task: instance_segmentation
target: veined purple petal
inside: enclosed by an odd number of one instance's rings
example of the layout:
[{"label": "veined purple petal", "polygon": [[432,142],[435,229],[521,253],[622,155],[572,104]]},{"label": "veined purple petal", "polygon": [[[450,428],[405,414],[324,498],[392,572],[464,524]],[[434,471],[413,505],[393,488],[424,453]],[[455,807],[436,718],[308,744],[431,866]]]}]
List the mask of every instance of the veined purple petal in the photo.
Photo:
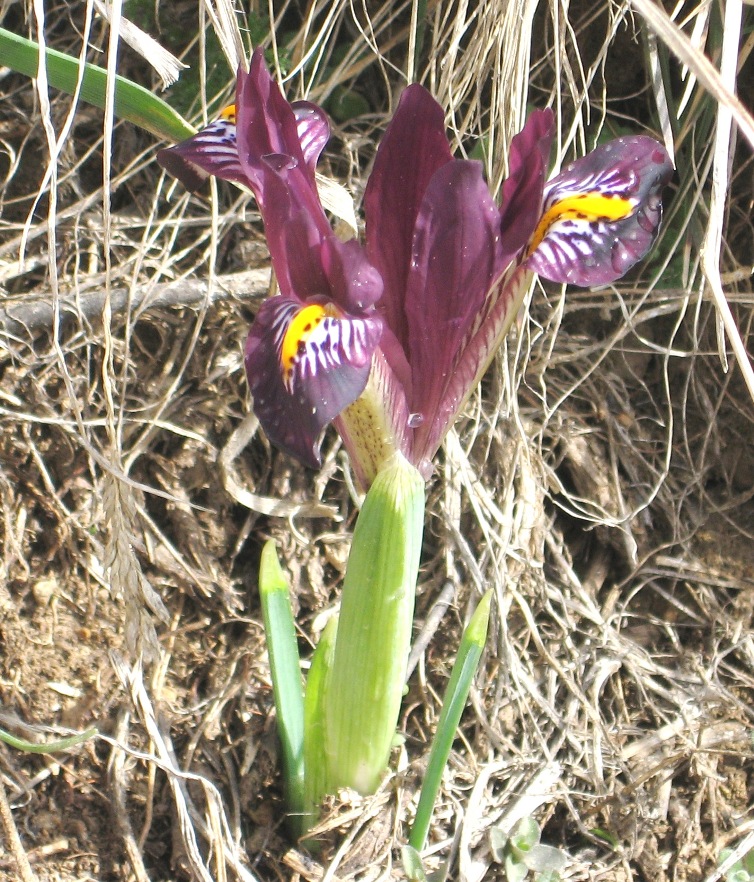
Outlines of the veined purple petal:
[{"label": "veined purple petal", "polygon": [[[411,271],[407,280],[406,304],[409,338],[408,354],[412,370],[413,388],[410,405],[416,423],[415,444],[421,447],[429,434],[435,431],[435,420],[444,419],[442,403],[455,387],[455,371],[463,353],[462,347],[484,306],[487,294],[504,269],[499,230],[499,211],[489,192],[480,162],[454,160],[437,171],[429,184],[417,218]],[[454,390],[453,397],[464,394]]]},{"label": "veined purple petal", "polygon": [[380,144],[364,196],[367,255],[384,280],[385,288],[379,308],[404,349],[408,346],[408,328],[403,307],[406,284],[411,264],[414,227],[429,182],[437,170],[453,159],[446,135],[442,108],[422,86],[412,85],[404,90],[395,114]]},{"label": "veined purple petal", "polygon": [[673,166],[665,149],[655,140],[645,135],[617,139],[599,147],[586,156],[572,163],[546,186],[542,216],[530,242],[529,268],[552,281],[569,283],[586,287],[610,283],[623,275],[648,252],[654,241],[662,214],[661,193],[673,174]]},{"label": "veined purple petal", "polygon": [[482,378],[518,313],[531,280],[532,276],[523,264],[513,262],[496,281],[488,293],[483,305],[459,347],[444,394],[431,423],[424,432],[416,432],[411,460],[422,471],[421,463],[430,461],[439,447],[447,431]]},{"label": "veined purple petal", "polygon": [[316,303],[303,304],[283,297],[274,297],[262,304],[247,339],[245,357],[246,372],[254,401],[254,410],[270,441],[313,468],[320,465],[319,440],[323,428],[362,393],[369,377],[372,356],[380,338],[383,323],[379,317],[356,318],[346,315],[330,304]]},{"label": "veined purple petal", "polygon": [[553,112],[549,109],[531,112],[521,132],[514,136],[511,142],[509,154],[509,175],[502,187],[500,224],[502,235],[502,249],[508,259],[514,256],[526,245],[536,226],[541,214],[542,196],[553,135],[554,123]]},{"label": "veined purple petal", "polygon": [[331,298],[348,311],[360,312],[369,308],[379,300],[383,291],[383,281],[376,269],[370,264],[360,244],[355,239],[343,242],[333,235],[322,242],[321,257],[323,267],[330,284]]},{"label": "veined purple petal", "polygon": [[246,184],[246,178],[239,160],[236,139],[235,115],[231,106],[216,120],[190,138],[173,147],[161,149],[157,154],[157,160],[169,173],[175,177],[190,191],[196,191],[211,174],[223,179]]},{"label": "veined purple petal", "polygon": [[[329,233],[330,228],[318,199],[313,166],[304,155],[295,113],[266,68],[262,50],[257,48],[252,56],[249,72],[238,71],[236,104],[238,153],[241,166],[262,210],[276,210],[267,193],[267,183],[276,177],[284,180],[290,192],[290,197],[301,207],[305,207],[316,225],[324,233]],[[321,135],[314,137],[314,146],[320,141]]]},{"label": "veined purple petal", "polygon": [[[158,151],[157,156],[158,162],[192,192],[198,189],[211,174],[223,179],[234,181],[250,186],[238,156],[236,108],[234,103],[225,108],[217,119],[185,141],[178,145]],[[320,155],[329,138],[330,132],[327,116],[321,108],[309,101],[297,101],[290,105],[293,111],[302,154],[307,165],[314,172]]]},{"label": "veined purple petal", "polygon": [[298,136],[304,158],[310,169],[314,172],[320,155],[330,137],[330,130],[328,118],[324,111],[316,104],[306,101],[296,101],[291,104],[296,121]]}]

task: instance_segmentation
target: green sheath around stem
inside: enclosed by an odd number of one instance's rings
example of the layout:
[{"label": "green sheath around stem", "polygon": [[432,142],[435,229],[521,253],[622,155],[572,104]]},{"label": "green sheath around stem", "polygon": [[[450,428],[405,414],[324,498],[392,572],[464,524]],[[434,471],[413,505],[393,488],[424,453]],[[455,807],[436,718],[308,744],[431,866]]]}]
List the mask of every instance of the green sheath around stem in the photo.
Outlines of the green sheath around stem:
[{"label": "green sheath around stem", "polygon": [[324,702],[326,760],[328,767],[326,792],[335,793],[339,787],[349,787],[365,794],[375,791],[386,768],[402,699],[410,640],[423,530],[425,491],[423,478],[399,453],[380,471],[370,489],[357,520],[344,585],[334,655]]}]

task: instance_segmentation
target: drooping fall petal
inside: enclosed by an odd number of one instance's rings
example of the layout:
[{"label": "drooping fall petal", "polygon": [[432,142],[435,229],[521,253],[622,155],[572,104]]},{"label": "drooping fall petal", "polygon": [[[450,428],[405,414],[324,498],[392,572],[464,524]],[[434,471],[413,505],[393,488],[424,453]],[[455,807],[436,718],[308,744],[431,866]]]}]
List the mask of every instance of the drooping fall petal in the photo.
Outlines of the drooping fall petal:
[{"label": "drooping fall petal", "polygon": [[[178,145],[158,151],[157,156],[158,162],[190,191],[196,191],[211,174],[223,179],[250,186],[238,156],[236,117],[236,104],[224,109],[218,118],[190,138]],[[329,124],[324,111],[316,105],[305,101],[291,103],[295,116],[298,135],[305,162],[314,171],[321,152],[329,138]]]},{"label": "drooping fall petal", "polygon": [[246,342],[245,364],[256,413],[270,440],[279,447],[312,467],[320,465],[319,438],[323,428],[346,407],[358,398],[367,383],[372,357],[382,331],[382,321],[379,317],[357,318],[345,314],[329,303],[313,302],[303,305],[297,301],[278,296],[262,303]]},{"label": "drooping fall petal", "polygon": [[157,153],[157,160],[162,167],[181,182],[190,191],[196,191],[213,174],[219,178],[245,184],[245,176],[238,158],[236,138],[235,108],[233,108],[190,138],[173,147],[161,149]]},{"label": "drooping fall petal", "polygon": [[662,214],[661,194],[673,173],[673,166],[665,149],[655,140],[645,135],[612,140],[572,163],[546,186],[542,216],[529,246],[528,267],[548,279],[586,287],[610,283],[623,275],[648,252],[655,238]]},{"label": "drooping fall petal", "polygon": [[446,134],[442,108],[422,86],[412,85],[403,91],[397,110],[380,144],[364,196],[367,255],[384,279],[384,295],[378,307],[404,350],[408,351],[408,329],[404,309],[404,297],[411,264],[413,235],[417,217],[429,182],[437,170],[453,159]]}]

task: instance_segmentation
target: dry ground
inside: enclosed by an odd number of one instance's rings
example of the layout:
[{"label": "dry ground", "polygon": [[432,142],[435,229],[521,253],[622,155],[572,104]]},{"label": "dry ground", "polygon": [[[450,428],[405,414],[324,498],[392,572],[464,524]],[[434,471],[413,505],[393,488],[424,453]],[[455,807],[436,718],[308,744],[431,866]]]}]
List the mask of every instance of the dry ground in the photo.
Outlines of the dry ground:
[{"label": "dry ground", "polygon": [[[451,855],[453,880],[501,879],[488,849],[488,828],[533,813],[543,826],[543,840],[568,851],[567,879],[693,882],[711,878],[720,851],[754,836],[754,627],[754,459],[752,402],[733,358],[726,374],[720,359],[715,313],[700,281],[698,258],[708,166],[695,168],[697,191],[684,190],[685,168],[669,194],[667,232],[650,267],[607,292],[534,289],[531,305],[443,451],[428,490],[428,519],[417,611],[417,635],[441,594],[451,602],[410,679],[392,773],[375,799],[344,796],[327,808],[316,858],[295,852],[284,831],[270,680],[256,586],[256,569],[263,540],[276,538],[290,577],[305,657],[327,612],[336,602],[355,511],[338,439],[328,434],[322,474],[300,469],[257,434],[244,447],[236,433],[249,409],[240,350],[250,319],[268,284],[266,254],[254,205],[228,187],[192,198],[158,179],[152,139],[122,123],[115,129],[109,231],[102,203],[102,115],[82,105],[56,164],[55,205],[43,176],[49,161],[38,96],[25,78],[3,72],[0,86],[0,495],[0,726],[22,738],[45,741],[95,724],[101,735],[63,755],[33,755],[0,745],[0,773],[21,843],[39,880],[222,879],[367,879],[399,877],[398,845],[404,842],[462,623],[486,586],[495,586],[496,604],[490,640],[450,763],[432,834],[433,861]],[[601,11],[572,9],[561,64],[564,125],[585,107],[569,91],[578,55],[611,113],[634,132],[648,125],[650,101],[638,38]],[[740,147],[734,160],[724,260],[726,290],[745,344],[752,338],[751,152]],[[353,187],[363,180],[397,75],[373,64],[361,82],[374,113],[338,132],[328,152],[332,172]],[[529,73],[532,103],[545,102],[554,82],[551,11],[538,10]],[[56,48],[76,52],[83,7],[47,6],[48,34]],[[142,667],[130,644],[156,627],[157,653]],[[430,3],[438,46],[457,9]],[[6,838],[0,849],[0,879],[20,878]],[[70,107],[70,99],[56,95],[49,115],[59,133]],[[144,81],[143,61],[124,48],[122,71]],[[9,6],[0,25],[26,33],[24,11]],[[684,159],[707,156],[687,126]],[[428,80],[442,99],[450,89],[439,65]],[[151,591],[163,598],[165,621],[149,609]],[[63,315],[57,335],[47,308],[55,302]],[[108,30],[99,22],[91,42],[103,47]],[[175,7],[197,29],[192,5]],[[485,3],[469,33],[483,31]],[[103,318],[103,292],[109,292],[112,314]]]}]

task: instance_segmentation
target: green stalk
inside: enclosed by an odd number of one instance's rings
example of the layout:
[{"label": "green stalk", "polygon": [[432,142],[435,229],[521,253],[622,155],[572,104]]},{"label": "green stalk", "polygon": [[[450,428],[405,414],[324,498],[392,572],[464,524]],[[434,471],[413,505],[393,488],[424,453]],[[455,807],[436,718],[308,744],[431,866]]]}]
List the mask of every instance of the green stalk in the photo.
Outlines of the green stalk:
[{"label": "green stalk", "polygon": [[303,832],[304,816],[304,702],[298,649],[287,581],[279,564],[274,543],[271,539],[263,548],[260,564],[259,588],[272,677],[274,701],[276,709],[291,827],[297,836]]},{"label": "green stalk", "polygon": [[357,520],[344,585],[333,664],[324,703],[327,774],[327,792],[334,793],[341,787],[350,787],[362,793],[374,793],[387,766],[402,699],[412,623],[424,519],[424,481],[418,471],[398,453],[377,473]]},{"label": "green stalk", "polygon": [[[115,93],[115,116],[129,121],[162,139],[175,142],[186,139],[195,133],[195,129],[164,101],[148,90],[120,76],[116,76]],[[39,46],[34,42],[0,28],[0,57],[3,65],[32,78],[38,76],[39,62]],[[80,70],[80,60],[51,49],[45,49],[45,61],[49,84],[55,88],[74,95],[79,80]],[[80,91],[81,99],[104,110],[106,95],[107,70],[85,62]]]},{"label": "green stalk", "polygon": [[447,762],[466,701],[486,640],[492,592],[488,591],[480,601],[462,637],[457,657],[451,675],[432,746],[414,823],[408,844],[419,853],[423,849],[430,824],[433,809],[441,782],[443,771]]}]

